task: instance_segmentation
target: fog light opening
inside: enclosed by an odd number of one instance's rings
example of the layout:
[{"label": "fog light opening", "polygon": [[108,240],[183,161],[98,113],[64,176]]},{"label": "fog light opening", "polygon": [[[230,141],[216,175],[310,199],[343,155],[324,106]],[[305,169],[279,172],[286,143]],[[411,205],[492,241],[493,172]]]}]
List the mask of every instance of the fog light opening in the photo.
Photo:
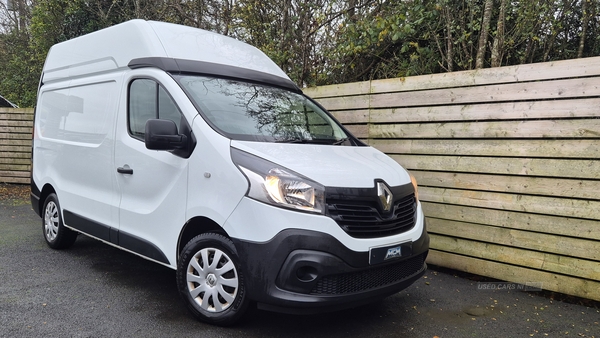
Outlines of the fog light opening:
[{"label": "fog light opening", "polygon": [[318,276],[318,272],[317,272],[316,268],[309,266],[302,266],[304,267],[300,267],[296,272],[296,275],[299,280],[303,282],[311,282],[315,280]]}]

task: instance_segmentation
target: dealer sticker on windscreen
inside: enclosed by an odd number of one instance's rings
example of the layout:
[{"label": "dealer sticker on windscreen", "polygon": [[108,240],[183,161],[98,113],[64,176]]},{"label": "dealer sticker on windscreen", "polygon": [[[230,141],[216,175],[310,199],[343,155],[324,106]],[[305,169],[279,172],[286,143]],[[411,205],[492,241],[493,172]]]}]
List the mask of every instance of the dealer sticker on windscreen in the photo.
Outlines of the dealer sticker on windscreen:
[{"label": "dealer sticker on windscreen", "polygon": [[412,253],[412,243],[402,243],[389,246],[373,248],[370,248],[369,264],[372,265],[404,257],[410,256]]}]

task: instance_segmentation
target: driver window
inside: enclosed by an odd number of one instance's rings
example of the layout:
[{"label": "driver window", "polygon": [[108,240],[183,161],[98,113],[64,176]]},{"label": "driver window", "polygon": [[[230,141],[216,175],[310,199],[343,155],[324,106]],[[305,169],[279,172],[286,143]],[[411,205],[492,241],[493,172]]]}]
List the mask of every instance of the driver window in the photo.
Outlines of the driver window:
[{"label": "driver window", "polygon": [[132,136],[140,139],[144,139],[146,121],[150,119],[166,119],[171,120],[176,123],[179,131],[182,115],[174,102],[165,89],[155,81],[148,79],[136,79],[130,84],[129,91],[129,131]]}]

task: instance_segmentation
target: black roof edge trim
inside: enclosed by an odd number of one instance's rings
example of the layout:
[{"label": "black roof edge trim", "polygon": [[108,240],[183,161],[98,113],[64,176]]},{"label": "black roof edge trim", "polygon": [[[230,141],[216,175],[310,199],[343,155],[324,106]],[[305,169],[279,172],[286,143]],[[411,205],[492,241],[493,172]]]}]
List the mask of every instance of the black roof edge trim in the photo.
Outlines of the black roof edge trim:
[{"label": "black roof edge trim", "polygon": [[291,80],[267,73],[239,67],[208,62],[193,60],[178,59],[163,57],[146,57],[133,59],[129,62],[128,67],[134,69],[148,67],[155,67],[170,73],[189,73],[215,76],[243,80],[251,82],[255,82],[284,88],[298,93],[302,93],[301,89]]}]

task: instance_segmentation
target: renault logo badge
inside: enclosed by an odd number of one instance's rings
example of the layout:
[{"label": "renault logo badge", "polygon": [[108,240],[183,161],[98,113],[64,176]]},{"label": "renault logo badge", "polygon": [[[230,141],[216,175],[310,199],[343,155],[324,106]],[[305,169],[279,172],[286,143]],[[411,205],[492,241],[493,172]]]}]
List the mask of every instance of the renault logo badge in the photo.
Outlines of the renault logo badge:
[{"label": "renault logo badge", "polygon": [[390,190],[385,183],[381,182],[377,182],[377,193],[382,207],[385,212],[389,212],[390,211],[392,206],[393,196]]}]

